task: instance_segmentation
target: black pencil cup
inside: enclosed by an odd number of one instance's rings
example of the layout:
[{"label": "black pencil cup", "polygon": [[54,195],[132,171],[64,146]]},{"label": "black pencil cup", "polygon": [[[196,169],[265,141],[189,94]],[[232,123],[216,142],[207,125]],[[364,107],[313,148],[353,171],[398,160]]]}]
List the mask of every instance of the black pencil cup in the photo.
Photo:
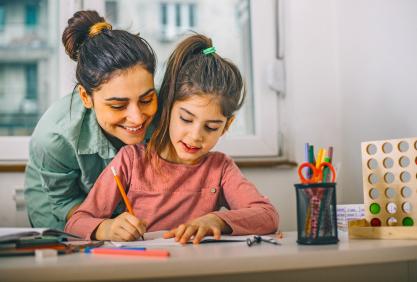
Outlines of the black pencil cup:
[{"label": "black pencil cup", "polygon": [[334,244],[338,242],[336,207],[336,183],[313,183],[311,184],[295,184],[297,207],[297,228],[298,234],[297,243],[302,244],[314,245],[315,244]]}]

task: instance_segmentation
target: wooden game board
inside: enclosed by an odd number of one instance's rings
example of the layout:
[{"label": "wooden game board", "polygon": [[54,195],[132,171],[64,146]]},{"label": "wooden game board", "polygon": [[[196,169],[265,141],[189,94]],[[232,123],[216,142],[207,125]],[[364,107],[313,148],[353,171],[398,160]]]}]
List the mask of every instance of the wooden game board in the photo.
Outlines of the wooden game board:
[{"label": "wooden game board", "polygon": [[417,138],[408,138],[404,139],[398,139],[367,142],[362,142],[362,164],[365,213],[366,219],[370,222],[371,226],[412,226],[416,224],[417,220],[417,159]]},{"label": "wooden game board", "polygon": [[[362,154],[362,165],[365,217],[367,224],[361,227],[357,225],[349,226],[349,232],[354,231],[352,235],[356,232],[358,236],[373,238],[402,238],[402,235],[408,239],[412,239],[408,231],[415,232],[414,240],[417,238],[417,137],[413,138],[409,138],[364,142],[361,144]],[[409,228],[405,233],[403,228]]]}]

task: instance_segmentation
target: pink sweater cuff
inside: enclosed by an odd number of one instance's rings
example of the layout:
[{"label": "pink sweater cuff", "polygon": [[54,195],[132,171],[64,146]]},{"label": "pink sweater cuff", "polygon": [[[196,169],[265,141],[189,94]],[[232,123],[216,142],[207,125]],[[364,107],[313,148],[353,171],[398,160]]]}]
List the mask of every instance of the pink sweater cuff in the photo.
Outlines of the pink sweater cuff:
[{"label": "pink sweater cuff", "polygon": [[92,235],[97,228],[105,219],[101,218],[82,218],[72,223],[72,226],[66,226],[65,231],[78,235],[82,237],[86,240],[93,240]]}]

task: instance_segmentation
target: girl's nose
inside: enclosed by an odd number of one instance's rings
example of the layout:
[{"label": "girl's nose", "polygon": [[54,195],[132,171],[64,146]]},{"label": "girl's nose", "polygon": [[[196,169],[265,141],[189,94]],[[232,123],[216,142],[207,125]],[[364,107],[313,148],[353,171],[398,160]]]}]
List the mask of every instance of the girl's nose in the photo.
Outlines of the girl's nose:
[{"label": "girl's nose", "polygon": [[201,142],[203,139],[202,128],[201,130],[200,126],[197,126],[193,127],[190,133],[191,137],[192,137],[193,141],[197,142]]}]

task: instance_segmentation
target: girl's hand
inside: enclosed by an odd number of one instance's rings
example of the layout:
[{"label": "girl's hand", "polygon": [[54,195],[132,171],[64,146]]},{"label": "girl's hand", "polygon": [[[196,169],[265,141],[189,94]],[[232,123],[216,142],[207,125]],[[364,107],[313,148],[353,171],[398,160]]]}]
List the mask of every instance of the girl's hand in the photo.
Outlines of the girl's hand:
[{"label": "girl's hand", "polygon": [[213,235],[216,240],[220,239],[222,233],[230,233],[231,229],[221,218],[213,214],[207,214],[191,221],[187,223],[179,225],[178,227],[171,230],[165,233],[163,237],[167,239],[175,237],[175,241],[185,245],[193,235],[193,244],[199,244],[202,239],[207,235]]},{"label": "girl's hand", "polygon": [[113,219],[107,219],[102,222],[98,227],[92,237],[98,240],[128,241],[136,240],[142,236],[146,231],[146,224],[145,222],[126,212],[125,212]]}]

